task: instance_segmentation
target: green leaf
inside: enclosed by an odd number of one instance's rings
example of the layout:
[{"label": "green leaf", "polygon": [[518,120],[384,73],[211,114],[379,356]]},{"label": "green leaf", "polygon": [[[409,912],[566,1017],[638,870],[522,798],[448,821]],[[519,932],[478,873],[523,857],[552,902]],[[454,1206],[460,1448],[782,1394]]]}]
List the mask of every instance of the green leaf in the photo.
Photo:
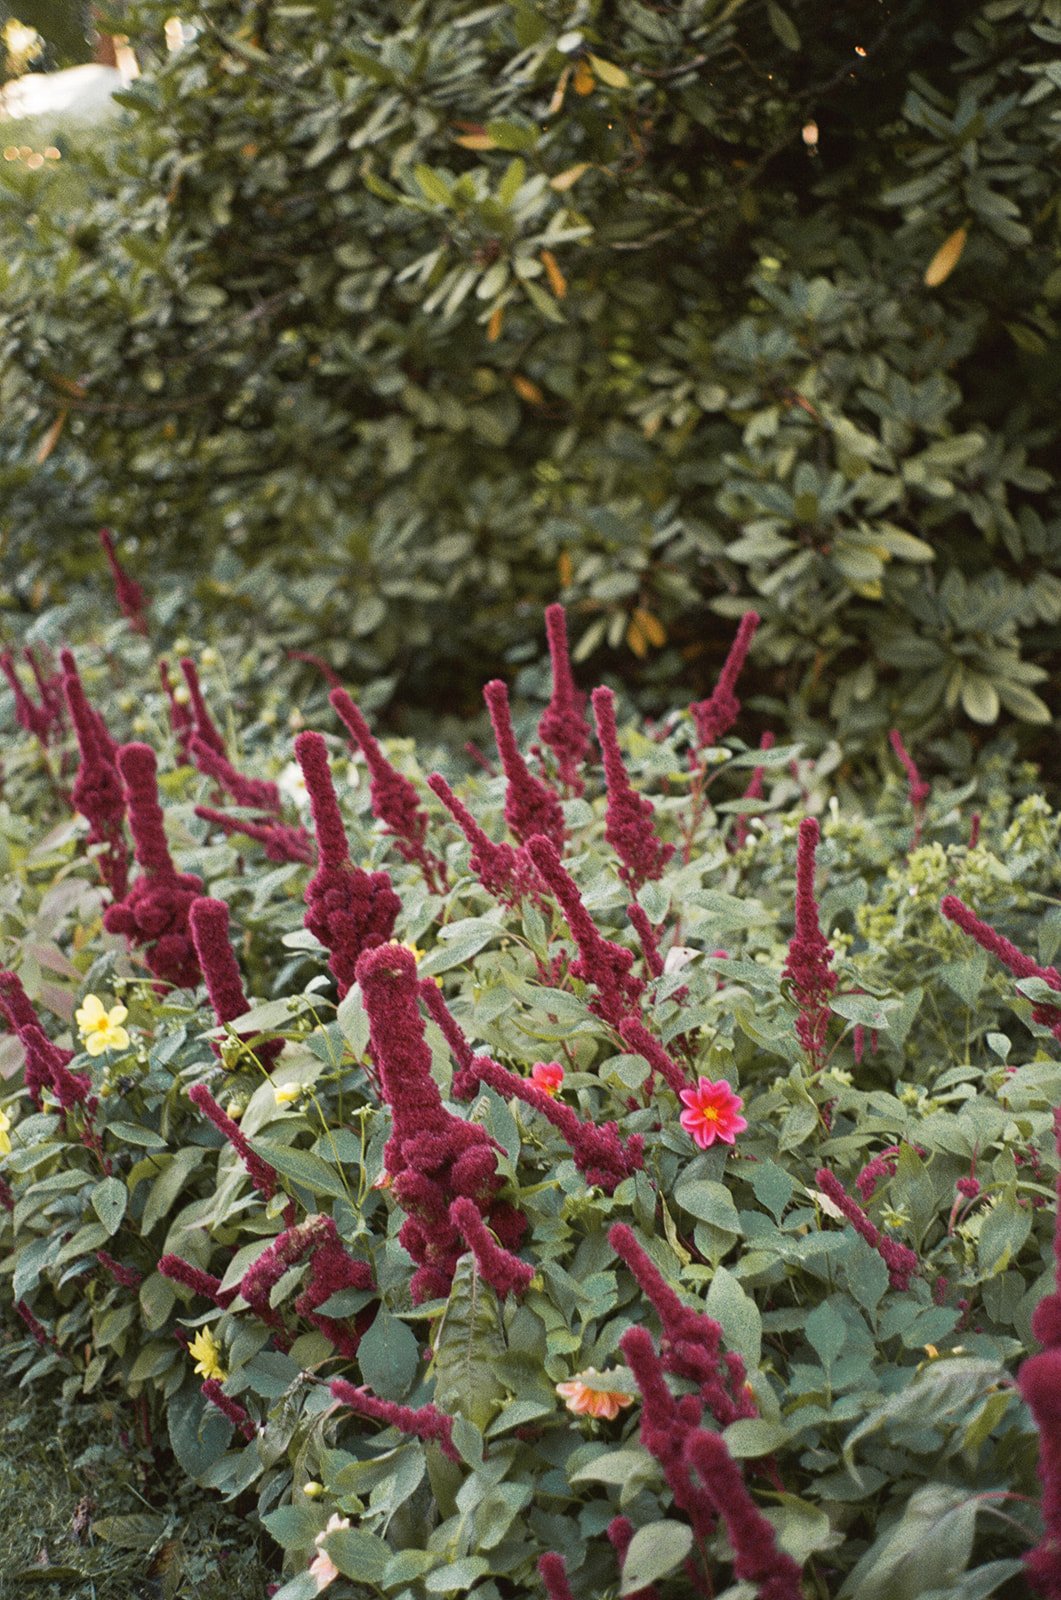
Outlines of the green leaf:
[{"label": "green leaf", "polygon": [[754,1301],[746,1292],[735,1275],[720,1265],[716,1269],[708,1290],[705,1310],[721,1324],[727,1345],[741,1355],[750,1369],[758,1368],[761,1353],[762,1324],[760,1313]]},{"label": "green leaf", "polygon": [[692,1180],[678,1183],[673,1195],[679,1206],[689,1214],[714,1226],[725,1232],[738,1236],[743,1230],[731,1195],[723,1184],[709,1180]]},{"label": "green leaf", "polygon": [[899,1525],[882,1534],[861,1558],[839,1591],[841,1600],[922,1600],[927,1590],[942,1588],[951,1593],[968,1565],[972,1552],[979,1496],[966,1489],[950,1485],[931,1483],[921,1486],[910,1499]]},{"label": "green leaf", "polygon": [[376,1393],[385,1399],[397,1401],[403,1399],[411,1387],[420,1365],[420,1344],[408,1325],[392,1315],[385,1307],[381,1307],[371,1325],[361,1339],[357,1354],[363,1380]]},{"label": "green leaf", "polygon": [[724,1437],[728,1449],[735,1459],[751,1459],[770,1454],[782,1448],[791,1437],[791,1431],[782,1423],[757,1417],[740,1419],[725,1428]]},{"label": "green leaf", "polygon": [[847,1328],[843,1318],[836,1306],[827,1301],[821,1303],[808,1315],[804,1324],[805,1335],[828,1372],[831,1368],[847,1340]]},{"label": "green leaf", "polygon": [[465,1556],[444,1566],[436,1568],[427,1574],[422,1581],[427,1592],[431,1594],[446,1594],[458,1591],[466,1592],[490,1571],[490,1562],[479,1556]]},{"label": "green leaf", "polygon": [[116,1177],[107,1177],[95,1186],[90,1197],[92,1206],[108,1234],[112,1236],[120,1225],[123,1219],[128,1201],[128,1191],[122,1180]]},{"label": "green leaf", "polygon": [[392,1553],[385,1540],[365,1529],[351,1528],[328,1534],[323,1543],[325,1549],[343,1575],[366,1585],[377,1585],[381,1580]]},{"label": "green leaf", "polygon": [[110,1516],[93,1521],[92,1528],[95,1535],[106,1542],[122,1548],[149,1550],[165,1535],[169,1526],[167,1518],[160,1514],[135,1513],[123,1515]]},{"label": "green leaf", "polygon": [[434,1341],[435,1400],[442,1410],[465,1417],[484,1431],[499,1411],[505,1389],[496,1366],[504,1347],[496,1295],[481,1279],[472,1254],[463,1255],[457,1263],[450,1295]]},{"label": "green leaf", "polygon": [[773,0],[767,0],[767,16],[771,29],[786,49],[794,52],[801,50],[801,38],[797,27],[785,11]]},{"label": "green leaf", "polygon": [[251,1148],[281,1174],[308,1190],[316,1197],[327,1196],[340,1199],[349,1199],[348,1188],[334,1166],[312,1152],[294,1148],[262,1139],[250,1139]]},{"label": "green leaf", "polygon": [[665,1519],[647,1524],[636,1531],[630,1543],[623,1566],[620,1596],[632,1595],[675,1570],[690,1552],[693,1540],[692,1530],[684,1523]]},{"label": "green leaf", "polygon": [[441,176],[425,164],[418,164],[414,169],[414,177],[425,198],[436,204],[448,207],[452,202],[452,191],[450,186]]}]

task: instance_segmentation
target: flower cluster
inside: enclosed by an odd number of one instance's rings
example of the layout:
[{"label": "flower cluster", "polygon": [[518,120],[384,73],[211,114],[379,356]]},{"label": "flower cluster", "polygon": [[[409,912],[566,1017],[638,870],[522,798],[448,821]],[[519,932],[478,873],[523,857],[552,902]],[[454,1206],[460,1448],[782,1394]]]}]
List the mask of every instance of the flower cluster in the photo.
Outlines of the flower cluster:
[{"label": "flower cluster", "polygon": [[506,684],[501,680],[492,680],[484,686],[483,694],[489,713],[506,782],[504,813],[507,825],[518,843],[526,845],[535,834],[545,836],[559,850],[563,849],[566,833],[563,811],[556,794],[543,782],[532,774],[519,749],[512,724]]},{"label": "flower cluster", "polygon": [[302,732],[295,741],[296,754],[306,779],[317,839],[318,870],[306,888],[305,926],[330,952],[329,965],[337,980],[340,996],[345,995],[354,981],[357,962],[364,952],[390,939],[401,907],[387,874],[382,871],[368,873],[351,863],[346,835],[331,778],[325,741],[318,733]]},{"label": "flower cluster", "polygon": [[813,818],[805,818],[800,824],[798,836],[796,878],[795,933],[790,943],[784,967],[784,977],[790,982],[799,1013],[796,1024],[797,1035],[811,1062],[812,1070],[820,1071],[830,1015],[829,1000],[839,981],[831,965],[833,953],[821,931],[815,889],[815,855],[820,836],[819,823]]},{"label": "flower cluster", "polygon": [[119,561],[115,552],[112,531],[107,528],[101,528],[99,534],[100,542],[109,565],[114,585],[115,595],[120,610],[134,632],[146,636],[148,632],[146,613],[147,598],[143,587],[129,576]]},{"label": "flower cluster", "polygon": [[89,703],[71,653],[64,651],[62,657],[64,667],[63,690],[78,743],[80,760],[71,795],[72,806],[90,822],[88,843],[103,846],[98,859],[101,875],[116,901],[125,894],[128,880],[128,860],[123,829],[126,805],[122,782],[115,759],[116,748],[101,716]]},{"label": "flower cluster", "polygon": [[370,773],[370,797],[373,814],[391,835],[402,858],[419,866],[430,890],[444,893],[446,878],[444,863],[425,846],[429,818],[421,806],[414,785],[390,763],[369,728],[361,712],[344,689],[335,689],[329,697],[331,705],[346,726],[364,758]]},{"label": "flower cluster", "polygon": [[712,694],[707,699],[690,705],[690,711],[695,725],[697,744],[701,749],[715,745],[734,725],[740,712],[740,702],[735,693],[735,688],[760,620],[755,612],[749,611],[742,618]]},{"label": "flower cluster", "polygon": [[919,1269],[920,1263],[914,1251],[881,1233],[858,1204],[846,1192],[838,1179],[826,1167],[816,1171],[815,1180],[821,1192],[852,1225],[861,1236],[880,1256],[888,1268],[891,1287],[904,1291],[909,1288],[911,1278]]},{"label": "flower cluster", "polygon": [[631,784],[619,746],[615,714],[614,696],[611,690],[601,686],[592,692],[592,704],[598,738],[602,751],[607,791],[605,838],[621,860],[620,876],[634,894],[646,881],[659,879],[674,853],[675,845],[661,843],[653,824],[654,806],[647,796],[639,795]]},{"label": "flower cluster", "polygon": [[556,845],[546,837],[535,835],[528,840],[526,848],[538,875],[560,904],[579,953],[570,970],[573,975],[594,986],[597,992],[590,1009],[617,1028],[625,1016],[638,1010],[645,985],[631,972],[635,953],[606,939],[599,933],[583,903],[577,885],[562,864]]},{"label": "flower cluster", "polygon": [[[995,956],[1017,979],[1039,978],[1052,989],[1061,991],[1061,974],[1052,966],[1042,965],[1026,955],[995,929],[975,915],[970,908],[954,895],[946,895],[940,905],[941,913],[952,921],[989,953]],[[1032,1007],[1032,1019],[1040,1025],[1049,1028],[1057,1039],[1061,1042],[1061,1005],[1055,1006],[1047,1002],[1035,1002]]]},{"label": "flower cluster", "polygon": [[419,989],[414,955],[403,946],[391,943],[366,952],[357,964],[357,976],[370,1024],[370,1041],[383,1095],[392,1113],[392,1133],[383,1154],[395,1197],[407,1215],[398,1236],[418,1266],[409,1285],[415,1301],[449,1292],[454,1268],[466,1242],[451,1214],[451,1206],[460,1196],[468,1198],[507,1252],[520,1244],[526,1225],[523,1215],[496,1195],[501,1183],[489,1137],[480,1125],[463,1121],[445,1109],[431,1072],[431,1057],[417,1003]]},{"label": "flower cluster", "polygon": [[570,664],[565,609],[560,603],[545,607],[545,622],[552,672],[552,692],[550,700],[538,723],[538,737],[555,755],[559,780],[569,794],[580,795],[585,791],[581,773],[590,748],[590,739],[584,716],[585,697],[576,689]]},{"label": "flower cluster", "polygon": [[154,751],[147,744],[131,743],[120,748],[117,760],[123,782],[136,859],[142,871],[121,900],[117,900],[103,915],[108,932],[124,934],[131,943],[144,949],[148,967],[159,982],[195,988],[200,974],[188,922],[191,905],[203,892],[202,880],[194,874],[177,872],[169,852],[157,787],[157,764]]},{"label": "flower cluster", "polygon": [[[229,910],[225,902],[209,897],[201,897],[193,901],[189,913],[189,927],[196,955],[218,1023],[227,1024],[248,1010],[241,974],[228,936]],[[257,1045],[256,1055],[264,1070],[269,1071],[283,1047],[283,1040],[270,1040]],[[221,1047],[215,1044],[215,1054],[221,1055]],[[240,1035],[242,1041],[252,1036]]]},{"label": "flower cluster", "polygon": [[428,785],[454,818],[471,847],[469,865],[486,891],[502,904],[513,906],[526,896],[534,895],[534,873],[525,852],[506,843],[493,843],[440,773],[432,773],[427,780]]}]

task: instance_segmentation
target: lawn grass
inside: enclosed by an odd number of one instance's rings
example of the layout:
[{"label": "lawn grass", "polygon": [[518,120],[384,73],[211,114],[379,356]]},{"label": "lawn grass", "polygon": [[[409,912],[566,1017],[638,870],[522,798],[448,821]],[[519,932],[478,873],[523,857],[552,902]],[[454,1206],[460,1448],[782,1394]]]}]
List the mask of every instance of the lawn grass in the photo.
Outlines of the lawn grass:
[{"label": "lawn grass", "polygon": [[[262,1600],[278,1573],[266,1565],[268,1542],[253,1518],[169,1474],[135,1438],[134,1421],[103,1401],[72,1408],[26,1395],[0,1364],[0,1600],[184,1600]],[[101,1536],[108,1518],[143,1518],[114,1528],[124,1542]]]}]

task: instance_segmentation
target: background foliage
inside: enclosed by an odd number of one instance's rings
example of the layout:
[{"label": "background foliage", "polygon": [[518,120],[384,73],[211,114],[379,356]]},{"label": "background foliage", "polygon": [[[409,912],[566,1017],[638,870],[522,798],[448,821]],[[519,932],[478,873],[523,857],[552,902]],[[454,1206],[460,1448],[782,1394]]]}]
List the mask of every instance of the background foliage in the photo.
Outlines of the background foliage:
[{"label": "background foliage", "polygon": [[[749,1126],[734,1148],[696,1152],[662,1086],[642,1104],[646,1067],[588,1007],[593,991],[552,962],[571,946],[550,906],[505,910],[466,871],[466,845],[433,806],[430,843],[448,859],[450,888],[432,894],[372,821],[361,764],[334,740],[336,778],[356,860],[390,871],[403,904],[395,936],[416,945],[470,1039],[520,1074],[554,1054],[565,1062],[564,1099],[583,1116],[646,1137],[646,1167],[609,1194],[587,1185],[554,1132],[529,1108],[486,1089],[465,1108],[502,1146],[506,1193],[528,1215],[535,1279],[524,1297],[500,1303],[463,1257],[449,1299],[413,1305],[397,1205],[379,1181],[390,1120],[366,1073],[367,1018],[356,986],[338,1007],[321,949],[302,927],[306,867],[268,863],[255,842],[206,831],[192,809],[212,785],[178,761],[142,643],[111,638],[82,668],[116,733],[145,732],[160,751],[168,832],[178,865],[231,904],[234,939],[254,1007],[236,1026],[288,1041],[270,1077],[250,1049],[221,1067],[201,991],[158,991],[99,919],[105,892],[34,744],[13,746],[0,825],[6,864],[1,947],[61,1041],[86,991],[128,1004],[129,1048],[75,1060],[100,1099],[87,1143],[84,1109],[32,1111],[18,1090],[18,1047],[5,1042],[13,1213],[0,1212],[3,1293],[30,1306],[44,1336],[8,1347],[4,1366],[28,1389],[60,1386],[68,1404],[131,1395],[190,1479],[231,1496],[253,1492],[266,1527],[285,1551],[285,1600],[309,1600],[318,1534],[342,1574],[333,1592],[409,1600],[472,1591],[482,1600],[541,1591],[534,1565],[542,1551],[562,1551],[586,1592],[616,1594],[619,1571],[603,1529],[621,1507],[639,1529],[662,1594],[686,1594],[689,1534],[638,1434],[639,1401],[612,1423],[582,1421],[563,1409],[553,1386],[593,1367],[634,1390],[617,1345],[629,1325],[656,1326],[645,1297],[607,1244],[608,1226],[626,1220],[685,1301],[710,1311],[745,1364],[759,1416],[728,1427],[725,1438],[813,1594],[882,1599],[1026,1594],[1019,1556],[1037,1537],[1036,1434],[1010,1374],[1031,1346],[1030,1313],[1053,1282],[1053,1113],[1061,1088],[1055,1046],[1007,975],[938,914],[940,895],[954,891],[1044,962],[1061,946],[1057,815],[1035,790],[1033,769],[993,759],[961,787],[937,783],[916,849],[905,785],[895,777],[867,809],[836,785],[836,756],[811,764],[794,745],[747,751],[738,739],[690,774],[687,717],[673,717],[650,740],[636,724],[622,734],[638,791],[653,793],[661,834],[686,848],[637,897],[667,947],[680,946],[687,963],[648,988],[647,1026],[697,1072],[739,1088]],[[328,1314],[374,1316],[355,1362],[293,1312],[303,1267],[277,1282],[270,1304],[296,1341],[286,1354],[241,1298],[222,1312],[158,1274],[159,1255],[175,1250],[233,1286],[279,1230],[289,1201],[297,1218],[325,1211],[380,1287],[333,1297]],[[791,989],[779,978],[793,920],[795,827],[805,809],[821,815],[820,910],[839,968],[824,1071],[815,1072],[797,1041]],[[566,801],[570,865],[600,931],[625,943],[631,934],[594,770],[586,798]],[[333,1405],[325,1381],[341,1372],[394,1402],[439,1404],[452,1418],[460,1463]],[[829,1166],[851,1191],[869,1161],[879,1166],[864,1203],[873,1223],[919,1258],[910,1287],[895,1287],[878,1255],[826,1206],[816,1173]],[[206,658],[207,693],[243,769],[263,777],[285,773],[290,744],[251,712],[228,718],[221,662]],[[238,1111],[244,1133],[280,1173],[282,1192],[267,1206],[187,1094],[200,1081]],[[208,1327],[219,1345],[229,1393],[261,1426],[247,1443],[206,1403],[178,1337]],[[481,772],[460,791],[494,838],[502,831],[503,781]],[[101,1540],[142,1539],[149,1555],[171,1535],[165,1514],[100,1522]],[[743,790],[758,763],[766,783],[747,842],[733,850]],[[727,1546],[717,1537],[700,1552],[730,1600],[750,1600],[751,1586],[726,1586]],[[432,1070],[446,1093],[454,1064],[431,1024]],[[407,745],[391,752],[420,789],[427,758]],[[101,1248],[142,1280],[126,1288],[98,1263]],[[979,843],[968,842],[973,807],[982,815]]]},{"label": "background foliage", "polygon": [[5,604],[17,614],[75,593],[101,521],[116,526],[141,577],[166,574],[180,624],[319,643],[352,680],[466,708],[487,667],[533,648],[538,602],[562,586],[578,620],[577,649],[641,680],[660,704],[665,681],[697,689],[718,663],[718,623],[752,601],[765,617],[760,684],[806,732],[839,725],[849,749],[882,733],[902,705],[904,727],[950,718],[1048,720],[1036,687],[1056,649],[1061,597],[1055,302],[1060,289],[1057,186],[1059,0],[831,5],[819,0],[685,0],[662,7],[633,1],[324,0],[279,6],[221,0],[187,17],[197,36],[169,58],[161,45],[171,0],[141,0],[121,16],[149,70],[123,97],[129,126],[116,152],[82,168],[91,194],[66,205],[41,174],[0,166],[6,258],[0,277],[5,432],[0,454]]}]

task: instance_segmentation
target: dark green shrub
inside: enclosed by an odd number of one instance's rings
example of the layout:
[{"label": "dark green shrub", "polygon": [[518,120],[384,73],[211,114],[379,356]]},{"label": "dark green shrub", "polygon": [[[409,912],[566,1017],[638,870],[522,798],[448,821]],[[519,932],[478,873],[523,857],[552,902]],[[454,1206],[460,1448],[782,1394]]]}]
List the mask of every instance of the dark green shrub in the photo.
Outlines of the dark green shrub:
[{"label": "dark green shrub", "polygon": [[[198,36],[128,91],[129,135],[108,168],[90,175],[95,199],[64,210],[40,176],[1,168],[9,249],[2,272],[4,573],[14,603],[63,594],[89,569],[98,522],[116,526],[143,579],[165,582],[183,626],[269,630],[288,645],[320,642],[351,681],[403,682],[405,698],[467,704],[499,655],[531,648],[536,608],[563,584],[577,620],[576,648],[648,683],[706,684],[717,661],[711,613],[763,612],[763,683],[800,727],[840,725],[848,749],[894,722],[1048,720],[1035,688],[1054,655],[1061,599],[1053,304],[1060,288],[1051,157],[1059,93],[1049,55],[1061,33],[1059,0],[995,0],[969,6],[686,1],[682,4],[332,0],[292,8],[219,0],[190,17]],[[170,0],[143,0],[124,19],[149,64]]]},{"label": "dark green shrub", "polygon": [[[411,746],[350,760],[331,727],[342,824],[359,867],[390,874],[401,908],[357,900],[360,929],[404,941],[370,948],[341,996],[324,947],[303,926],[309,864],[273,861],[238,825],[229,839],[195,813],[217,785],[181,762],[164,703],[120,649],[83,672],[116,731],[122,710],[103,694],[109,672],[119,674],[160,751],[165,824],[174,864],[232,911],[207,960],[219,1029],[199,992],[153,983],[139,952],[100,928],[109,895],[30,743],[14,747],[0,829],[6,855],[3,952],[62,1044],[87,1047],[65,1064],[34,1040],[9,977],[0,991],[24,1042],[38,1111],[18,1086],[18,1046],[5,1045],[2,1271],[31,1331],[4,1363],[28,1385],[140,1397],[191,1479],[231,1495],[254,1487],[264,1524],[286,1551],[285,1600],[306,1600],[336,1568],[334,1594],[539,1596],[541,1556],[565,1556],[576,1595],[620,1590],[616,1551],[634,1527],[624,1590],[656,1580],[667,1598],[709,1580],[733,1599],[796,1592],[755,1513],[767,1516],[811,1594],[866,1599],[1028,1592],[1020,1558],[1039,1540],[1036,1431],[1014,1383],[1054,1289],[1054,1109],[1061,1093],[1050,965],[1061,942],[1056,817],[1023,767],[910,798],[904,778],[862,806],[794,746],[750,751],[737,739],[696,752],[686,715],[608,743],[608,795],[594,764],[574,774],[559,819],[535,765],[451,781],[486,834],[473,872],[445,781],[428,785]],[[699,1497],[664,1479],[653,1421],[686,1438],[685,1467],[709,1454],[723,1517],[744,1503],[759,1559],[789,1586],[759,1591],[747,1547],[728,1589],[733,1551]],[[255,721],[236,733],[213,675],[206,692],[238,769],[292,793],[289,743]],[[320,736],[300,735],[327,871],[314,929],[338,946],[342,830],[323,813]],[[944,895],[958,895],[1028,952],[1030,976],[1016,982],[938,911]],[[682,1079],[735,1140],[698,1147],[680,1120]],[[518,856],[504,824],[526,833],[532,811],[547,833],[565,827],[564,869],[540,836]],[[668,1423],[668,1386],[655,1369],[660,1307],[674,1396],[702,1394]],[[714,1319],[687,1331],[635,1242],[685,1307]],[[573,1411],[601,1391],[622,1396],[599,1421]],[[650,792],[658,840],[644,834]]]}]

